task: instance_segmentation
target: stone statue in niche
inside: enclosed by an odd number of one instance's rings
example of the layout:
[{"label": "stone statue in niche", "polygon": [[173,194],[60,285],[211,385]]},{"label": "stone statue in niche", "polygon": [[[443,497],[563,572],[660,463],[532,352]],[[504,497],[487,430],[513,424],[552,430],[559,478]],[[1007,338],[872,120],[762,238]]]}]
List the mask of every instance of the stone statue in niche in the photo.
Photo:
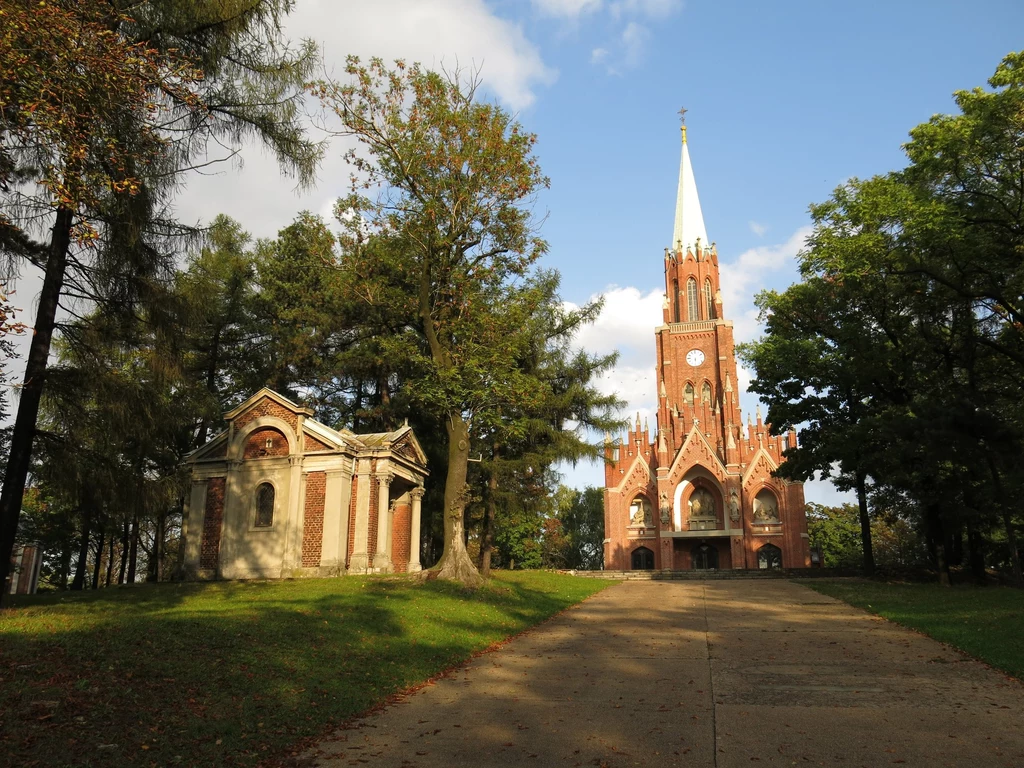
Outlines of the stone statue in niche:
[{"label": "stone statue in niche", "polygon": [[639,496],[630,504],[630,526],[648,526],[652,525],[652,514],[650,502],[644,496]]},{"label": "stone statue in niche", "polygon": [[738,491],[734,488],[730,493],[729,510],[730,508],[730,519],[734,522],[738,522],[740,519],[740,507],[738,495]]},{"label": "stone statue in niche", "polygon": [[668,523],[671,509],[671,506],[667,492],[663,491],[660,495],[660,511],[661,521],[664,525]]},{"label": "stone statue in niche", "polygon": [[705,489],[696,489],[692,494],[689,500],[690,516],[691,519],[714,519],[716,514],[714,498],[710,492]]},{"label": "stone statue in niche", "polygon": [[774,498],[768,494],[764,494],[755,498],[753,506],[753,519],[755,523],[764,524],[775,523],[779,522],[778,512]]}]

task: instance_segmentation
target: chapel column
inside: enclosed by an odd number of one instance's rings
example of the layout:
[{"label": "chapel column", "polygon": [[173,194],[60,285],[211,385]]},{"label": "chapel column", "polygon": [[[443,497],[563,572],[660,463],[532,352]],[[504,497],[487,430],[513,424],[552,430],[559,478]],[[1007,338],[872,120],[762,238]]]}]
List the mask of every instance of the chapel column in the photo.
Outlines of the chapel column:
[{"label": "chapel column", "polygon": [[411,512],[410,553],[407,571],[411,573],[421,571],[420,554],[421,510],[421,504],[425,489],[421,486],[417,486],[410,491],[411,501]]},{"label": "chapel column", "polygon": [[373,568],[374,572],[393,572],[393,565],[388,548],[389,531],[391,526],[389,496],[389,490],[393,477],[391,473],[386,472],[378,475],[377,480],[379,484],[378,495],[377,526],[377,534],[376,551],[374,555]]}]

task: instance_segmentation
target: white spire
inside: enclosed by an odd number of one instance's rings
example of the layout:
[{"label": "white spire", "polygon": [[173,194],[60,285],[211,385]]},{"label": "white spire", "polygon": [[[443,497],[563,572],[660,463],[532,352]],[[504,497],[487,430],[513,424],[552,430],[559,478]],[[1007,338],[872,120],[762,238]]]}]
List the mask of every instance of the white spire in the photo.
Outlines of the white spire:
[{"label": "white spire", "polygon": [[689,156],[686,135],[686,125],[682,129],[682,138],[681,157],[673,237],[671,247],[674,251],[680,244],[684,254],[688,247],[695,247],[696,241],[699,237],[702,247],[709,246],[692,167]]}]

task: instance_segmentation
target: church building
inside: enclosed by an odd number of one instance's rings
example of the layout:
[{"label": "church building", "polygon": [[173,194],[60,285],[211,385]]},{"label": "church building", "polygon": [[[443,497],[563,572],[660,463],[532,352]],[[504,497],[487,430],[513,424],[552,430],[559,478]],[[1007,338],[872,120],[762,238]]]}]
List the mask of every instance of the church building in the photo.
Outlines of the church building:
[{"label": "church building", "polygon": [[787,447],[796,444],[796,431],[773,437],[758,411],[756,420],[742,424],[732,322],[725,319],[716,246],[708,241],[689,155],[684,124],[673,238],[664,255],[665,295],[662,324],[655,329],[658,400],[655,435],[638,418],[623,440],[605,439],[605,568],[609,570],[686,570],[802,568],[811,565],[802,483],[772,477]]}]

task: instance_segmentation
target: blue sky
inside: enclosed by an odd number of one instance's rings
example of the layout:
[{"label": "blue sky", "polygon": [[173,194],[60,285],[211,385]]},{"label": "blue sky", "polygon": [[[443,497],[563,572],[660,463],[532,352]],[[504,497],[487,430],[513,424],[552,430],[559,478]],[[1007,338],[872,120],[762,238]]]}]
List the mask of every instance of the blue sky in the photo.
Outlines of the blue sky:
[{"label": "blue sky", "polygon": [[[487,95],[517,113],[522,124],[539,135],[538,154],[552,185],[536,202],[550,250],[545,265],[561,270],[563,298],[576,304],[605,293],[608,305],[597,327],[580,337],[579,343],[597,352],[620,349],[622,365],[601,385],[624,394],[632,411],[654,412],[654,325],[660,322],[663,250],[671,238],[679,157],[678,108],[686,106],[690,151],[709,237],[719,245],[726,315],[735,321],[738,341],[757,336],[752,294],[763,288],[784,288],[796,279],[794,258],[809,223],[807,208],[847,178],[881,173],[904,164],[900,147],[910,128],[936,113],[953,111],[952,91],[984,85],[1003,55],[1024,45],[1024,3],[996,0],[970,2],[729,2],[661,0],[298,0],[287,29],[295,37],[311,37],[324,45],[326,69],[340,72],[346,54],[479,67]],[[334,199],[347,190],[342,144],[333,144],[315,190],[297,195],[258,148],[243,147],[244,167],[232,162],[187,183],[178,200],[178,213],[189,221],[208,221],[221,211],[238,219],[256,236],[271,236],[304,208],[327,214]],[[602,485],[602,470],[596,465],[568,472],[571,483]],[[808,500],[830,502],[839,498],[829,484],[811,483]],[[24,307],[36,281],[27,274],[18,289],[19,304]],[[754,410],[753,397],[741,398],[745,413]]]}]

